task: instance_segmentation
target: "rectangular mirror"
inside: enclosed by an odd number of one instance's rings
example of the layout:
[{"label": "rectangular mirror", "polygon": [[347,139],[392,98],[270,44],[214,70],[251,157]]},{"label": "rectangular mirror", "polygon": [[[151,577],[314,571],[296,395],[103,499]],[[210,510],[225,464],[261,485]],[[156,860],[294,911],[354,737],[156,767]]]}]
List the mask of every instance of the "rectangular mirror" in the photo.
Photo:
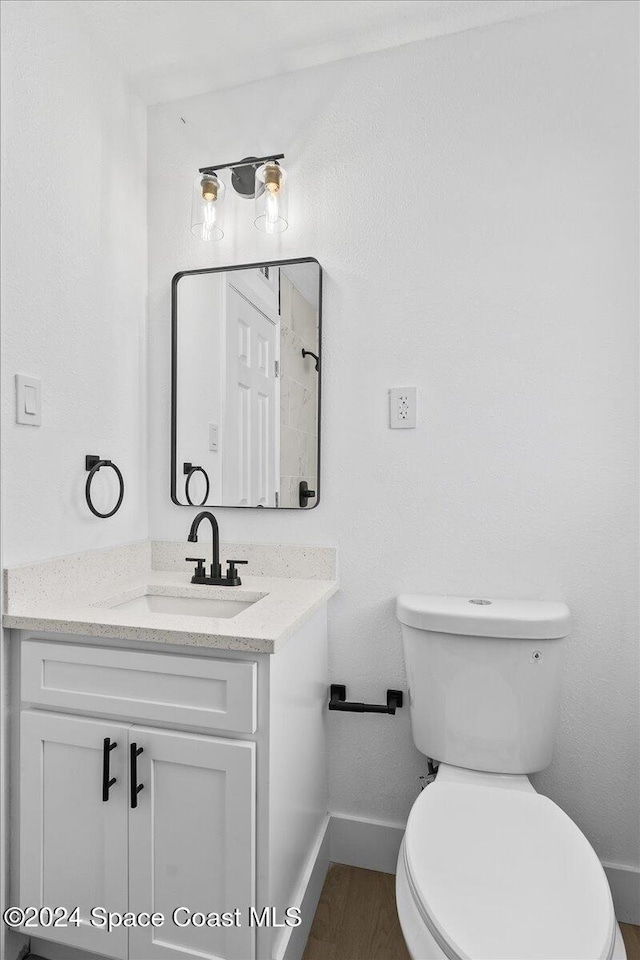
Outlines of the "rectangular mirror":
[{"label": "rectangular mirror", "polygon": [[176,273],[172,286],[172,433],[171,498],[176,504],[291,509],[313,508],[320,500],[321,267],[314,258]]}]

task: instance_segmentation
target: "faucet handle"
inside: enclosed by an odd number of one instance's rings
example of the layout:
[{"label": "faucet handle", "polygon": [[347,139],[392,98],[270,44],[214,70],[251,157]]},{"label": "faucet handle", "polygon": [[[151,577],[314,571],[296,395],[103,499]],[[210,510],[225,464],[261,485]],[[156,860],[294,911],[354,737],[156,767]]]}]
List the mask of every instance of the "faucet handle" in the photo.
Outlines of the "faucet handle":
[{"label": "faucet handle", "polygon": [[205,578],[205,558],[198,558],[188,557],[184,559],[188,562],[192,562],[198,564],[194,574],[194,578]]},{"label": "faucet handle", "polygon": [[236,585],[241,585],[241,583],[236,566],[241,565],[248,564],[249,561],[245,560],[227,560],[228,568],[226,574],[226,580],[237,581]]}]

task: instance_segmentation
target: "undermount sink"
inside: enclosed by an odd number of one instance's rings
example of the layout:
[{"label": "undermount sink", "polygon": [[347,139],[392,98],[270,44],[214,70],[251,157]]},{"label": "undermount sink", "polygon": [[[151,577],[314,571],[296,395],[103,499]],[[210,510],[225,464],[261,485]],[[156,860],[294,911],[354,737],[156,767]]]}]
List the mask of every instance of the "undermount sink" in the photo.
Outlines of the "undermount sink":
[{"label": "undermount sink", "polygon": [[231,599],[227,600],[223,599],[194,597],[184,597],[150,594],[144,595],[115,604],[111,608],[134,613],[153,613],[220,618],[230,618],[234,617],[253,604],[256,600],[244,601]]}]

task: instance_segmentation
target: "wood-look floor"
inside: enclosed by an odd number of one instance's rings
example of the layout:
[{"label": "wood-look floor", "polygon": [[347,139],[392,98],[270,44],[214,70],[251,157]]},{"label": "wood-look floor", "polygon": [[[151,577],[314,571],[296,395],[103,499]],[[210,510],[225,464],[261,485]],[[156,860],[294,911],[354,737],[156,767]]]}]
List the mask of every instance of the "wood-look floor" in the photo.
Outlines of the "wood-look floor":
[{"label": "wood-look floor", "polygon": [[[333,864],[328,873],[302,960],[409,960],[409,956],[401,931],[395,905],[395,876],[337,864]],[[621,923],[628,960],[640,960],[640,927]]]},{"label": "wood-look floor", "polygon": [[627,956],[627,960],[640,960],[640,926],[621,923],[620,925],[624,939]]},{"label": "wood-look floor", "polygon": [[333,863],[329,869],[307,943],[303,960],[410,960],[400,927],[395,904],[395,876]]}]

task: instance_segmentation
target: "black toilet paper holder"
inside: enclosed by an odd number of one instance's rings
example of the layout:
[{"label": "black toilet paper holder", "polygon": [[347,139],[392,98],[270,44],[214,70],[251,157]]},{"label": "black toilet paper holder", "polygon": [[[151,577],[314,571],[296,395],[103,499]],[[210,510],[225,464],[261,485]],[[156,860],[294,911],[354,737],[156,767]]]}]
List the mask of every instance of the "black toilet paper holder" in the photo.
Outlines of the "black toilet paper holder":
[{"label": "black toilet paper holder", "polygon": [[358,702],[346,701],[346,686],[341,684],[330,684],[330,691],[329,710],[346,712],[377,713],[395,715],[397,709],[403,707],[403,691],[387,689],[386,704],[369,704]]}]

